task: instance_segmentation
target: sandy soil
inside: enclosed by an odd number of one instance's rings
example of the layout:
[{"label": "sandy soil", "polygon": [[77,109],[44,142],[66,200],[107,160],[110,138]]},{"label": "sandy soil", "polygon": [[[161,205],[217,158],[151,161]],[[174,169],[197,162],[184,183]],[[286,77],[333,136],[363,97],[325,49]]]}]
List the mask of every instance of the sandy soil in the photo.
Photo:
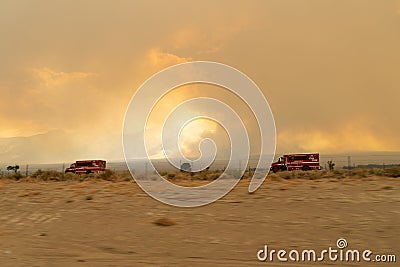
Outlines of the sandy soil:
[{"label": "sandy soil", "polygon": [[[346,238],[349,249],[370,249],[376,254],[395,254],[400,262],[400,184],[398,179],[372,177],[363,179],[287,180],[267,180],[255,194],[247,194],[247,181],[242,182],[228,195],[215,203],[199,208],[178,208],[159,203],[148,196],[132,182],[83,181],[43,182],[19,182],[0,179],[0,266],[289,266],[319,266],[325,264],[341,266],[376,266],[376,263],[356,262],[349,263],[325,261],[316,263],[304,262],[258,262],[256,254],[266,243],[272,249],[309,249],[320,250],[335,247],[337,238]],[[379,266],[397,266],[393,263],[379,263]]]}]

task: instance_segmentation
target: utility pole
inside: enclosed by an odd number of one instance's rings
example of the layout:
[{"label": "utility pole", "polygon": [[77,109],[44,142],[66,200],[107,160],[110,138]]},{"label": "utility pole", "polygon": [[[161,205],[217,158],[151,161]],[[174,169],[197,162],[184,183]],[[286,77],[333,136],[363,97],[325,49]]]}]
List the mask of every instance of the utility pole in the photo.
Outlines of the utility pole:
[{"label": "utility pole", "polygon": [[350,171],[351,167],[351,156],[348,156],[348,168]]},{"label": "utility pole", "polygon": [[26,173],[25,173],[27,177],[28,175],[28,171],[29,165],[27,163],[26,168]]}]

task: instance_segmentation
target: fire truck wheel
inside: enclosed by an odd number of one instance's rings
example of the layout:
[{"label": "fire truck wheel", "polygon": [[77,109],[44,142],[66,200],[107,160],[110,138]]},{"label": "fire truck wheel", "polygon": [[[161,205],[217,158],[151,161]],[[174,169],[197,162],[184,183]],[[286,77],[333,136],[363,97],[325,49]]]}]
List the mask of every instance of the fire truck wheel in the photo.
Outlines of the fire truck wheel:
[{"label": "fire truck wheel", "polygon": [[87,169],[86,174],[90,174],[91,172],[92,171],[88,170]]},{"label": "fire truck wheel", "polygon": [[311,169],[310,168],[309,166],[303,166],[302,169],[303,171],[307,171]]},{"label": "fire truck wheel", "polygon": [[279,167],[275,166],[274,166],[272,170],[273,170],[274,174],[275,173],[279,171]]}]

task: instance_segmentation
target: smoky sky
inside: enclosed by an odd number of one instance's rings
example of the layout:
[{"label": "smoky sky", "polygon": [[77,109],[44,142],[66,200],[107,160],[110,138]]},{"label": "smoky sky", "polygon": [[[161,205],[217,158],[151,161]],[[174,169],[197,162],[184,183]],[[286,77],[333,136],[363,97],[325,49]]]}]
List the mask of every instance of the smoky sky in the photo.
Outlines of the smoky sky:
[{"label": "smoky sky", "polygon": [[[194,60],[216,61],[233,66],[248,75],[263,91],[272,109],[277,127],[277,149],[281,152],[319,151],[329,153],[348,151],[400,151],[399,131],[400,67],[400,0],[374,1],[350,0],[346,1],[326,0],[214,1],[189,2],[185,1],[57,1],[39,1],[1,1],[0,6],[0,136],[3,149],[0,161],[15,157],[15,146],[21,156],[15,160],[30,161],[36,158],[51,162],[86,157],[122,158],[121,135],[124,112],[135,90],[150,76],[168,66]],[[38,134],[42,135],[51,134],[51,144],[45,142],[46,138],[28,138]],[[60,143],[69,144],[69,150],[63,145],[58,148],[51,145],[57,142],[57,133]],[[218,130],[211,133],[205,128],[205,135],[218,137]],[[220,93],[218,97],[224,99],[224,93]],[[19,142],[24,136],[24,146]]]}]

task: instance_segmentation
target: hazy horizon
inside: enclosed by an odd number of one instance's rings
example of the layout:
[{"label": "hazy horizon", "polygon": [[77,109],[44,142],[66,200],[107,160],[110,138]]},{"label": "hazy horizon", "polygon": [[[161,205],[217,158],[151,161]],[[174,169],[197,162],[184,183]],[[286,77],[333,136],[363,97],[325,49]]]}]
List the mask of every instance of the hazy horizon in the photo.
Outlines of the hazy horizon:
[{"label": "hazy horizon", "polygon": [[[400,151],[348,151],[350,152],[332,153],[320,153],[320,160],[321,165],[325,164],[328,160],[333,160],[339,167],[348,166],[348,157],[351,157],[351,165],[356,164],[356,165],[381,164],[391,165],[390,164],[400,165]],[[21,168],[27,165],[32,166],[48,166],[55,165],[59,166],[63,165],[66,167],[78,160],[98,159],[107,161],[107,164],[123,164],[125,167],[125,159],[123,158],[86,157],[78,157],[72,160],[48,161],[26,161],[0,160],[0,169],[12,165],[20,165]],[[277,151],[274,157],[274,161],[284,154],[292,154],[303,153],[305,152],[293,151],[285,151],[283,152]],[[250,155],[249,160],[249,165],[255,167],[258,159],[258,155]],[[161,162],[162,164],[167,163],[167,159],[163,158],[153,158],[152,161],[156,165]],[[182,162],[193,162],[194,158],[190,158],[187,160],[173,157],[169,159],[175,162],[181,161]],[[221,165],[221,162],[227,162],[230,158],[219,158],[214,161],[213,165]],[[137,162],[145,162],[144,159],[127,159]],[[309,153],[319,153],[318,151],[309,151]],[[245,157],[243,157],[241,161],[245,162]],[[49,169],[53,169],[50,166]]]}]

